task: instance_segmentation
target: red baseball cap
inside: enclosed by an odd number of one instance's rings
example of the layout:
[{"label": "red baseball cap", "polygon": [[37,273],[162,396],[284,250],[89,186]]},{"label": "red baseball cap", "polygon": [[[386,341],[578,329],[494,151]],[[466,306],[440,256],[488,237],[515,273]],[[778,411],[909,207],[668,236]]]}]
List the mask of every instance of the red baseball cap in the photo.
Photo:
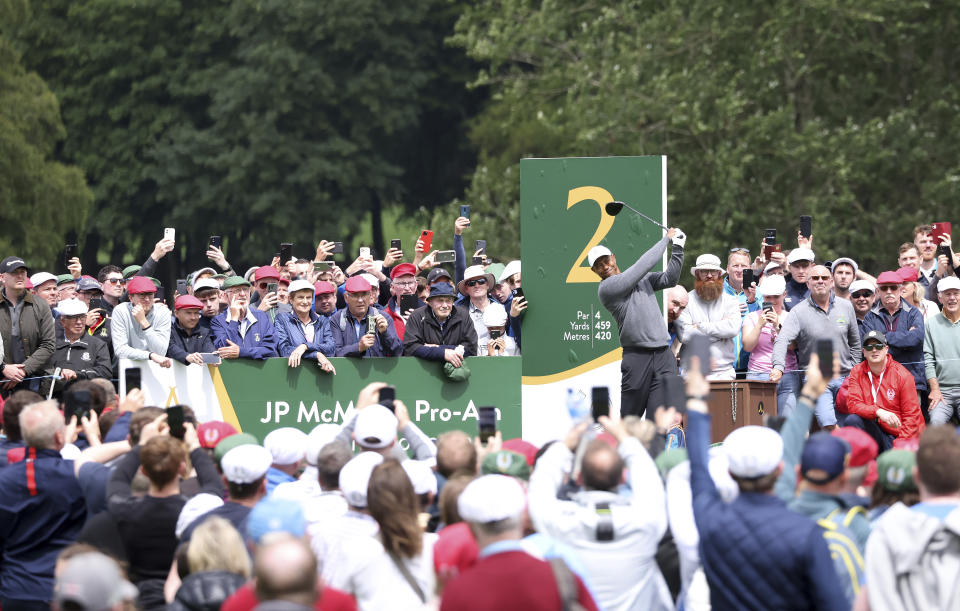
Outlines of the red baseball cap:
[{"label": "red baseball cap", "polygon": [[257,269],[254,276],[254,282],[264,279],[274,279],[279,281],[281,277],[278,271],[274,267],[267,265],[269,266],[262,266]]},{"label": "red baseball cap", "polygon": [[390,274],[391,279],[394,279],[400,276],[405,275],[416,275],[418,270],[416,266],[410,263],[401,263],[393,268]]},{"label": "red baseball cap", "polygon": [[345,285],[345,290],[348,292],[365,292],[373,290],[371,284],[364,278],[358,275],[359,276],[353,276],[347,279]]},{"label": "red baseball cap", "polygon": [[510,439],[503,442],[501,446],[503,450],[509,450],[524,456],[528,465],[533,467],[534,465],[538,448],[532,444],[521,439]]},{"label": "red baseball cap", "polygon": [[832,435],[847,441],[851,448],[850,460],[848,464],[852,467],[859,467],[868,465],[870,461],[875,460],[878,454],[878,446],[875,440],[867,433],[859,429],[851,427],[841,427],[833,430]]},{"label": "red baseball cap", "polygon": [[156,285],[148,278],[144,276],[135,276],[127,282],[127,292],[131,295],[135,294],[154,293],[157,291]]},{"label": "red baseball cap", "polygon": [[898,285],[904,282],[903,278],[899,273],[891,271],[884,271],[878,276],[877,281],[877,285],[890,284],[896,284]]},{"label": "red baseball cap", "polygon": [[175,310],[188,309],[194,308],[197,309],[202,309],[203,305],[201,301],[192,295],[180,295],[175,302]]},{"label": "red baseball cap", "polygon": [[231,425],[222,421],[208,421],[199,425],[197,432],[198,438],[202,448],[213,449],[222,440],[239,432]]},{"label": "red baseball cap", "polygon": [[333,293],[336,292],[336,287],[331,283],[327,281],[317,281],[314,285],[316,295]]},{"label": "red baseball cap", "polygon": [[918,270],[913,267],[906,266],[898,269],[897,274],[901,277],[904,282],[915,282],[918,280],[919,274]]}]

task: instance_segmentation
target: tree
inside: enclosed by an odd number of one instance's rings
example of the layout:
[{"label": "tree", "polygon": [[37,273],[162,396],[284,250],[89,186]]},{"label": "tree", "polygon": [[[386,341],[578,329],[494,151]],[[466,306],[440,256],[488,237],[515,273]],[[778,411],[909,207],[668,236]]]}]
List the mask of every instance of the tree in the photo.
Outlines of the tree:
[{"label": "tree", "polygon": [[[20,57],[4,34],[0,33],[0,224],[5,230],[0,235],[0,252],[4,256],[15,254],[24,258],[32,268],[51,265],[62,248],[66,234],[81,227],[93,198],[80,169],[53,161],[54,150],[66,135],[56,97],[37,74],[25,70]],[[23,1],[0,1],[0,23],[10,24],[26,17],[28,6]]]},{"label": "tree", "polygon": [[853,5],[835,0],[812,2],[661,2],[616,1],[579,3],[557,0],[488,0],[473,4],[458,23],[454,41],[485,66],[475,83],[491,87],[492,102],[474,123],[472,135],[479,148],[480,161],[466,198],[493,207],[516,206],[519,157],[534,156],[668,154],[670,222],[688,230],[692,255],[707,251],[724,254],[730,246],[746,244],[756,253],[765,227],[778,227],[786,248],[793,247],[800,213],[814,216],[815,246],[819,257],[853,256],[870,271],[893,267],[898,243],[911,239],[915,222],[948,219],[959,194],[960,145],[955,140],[960,93],[955,80],[960,61],[955,52],[958,31],[957,2],[934,3],[870,0]]}]

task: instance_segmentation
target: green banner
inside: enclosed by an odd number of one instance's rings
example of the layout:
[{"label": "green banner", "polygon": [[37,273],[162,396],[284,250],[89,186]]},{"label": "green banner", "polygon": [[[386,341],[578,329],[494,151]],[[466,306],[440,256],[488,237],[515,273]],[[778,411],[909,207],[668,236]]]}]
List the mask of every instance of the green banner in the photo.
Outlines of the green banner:
[{"label": "green banner", "polygon": [[263,438],[269,431],[290,425],[308,432],[318,424],[330,422],[342,423],[345,412],[353,408],[359,391],[371,382],[382,381],[395,386],[397,398],[407,406],[411,418],[427,435],[434,437],[447,430],[460,429],[474,436],[477,432],[477,406],[493,405],[499,409],[499,427],[505,439],[521,437],[520,357],[476,357],[465,359],[472,375],[467,382],[453,382],[443,376],[441,364],[411,357],[364,359],[332,358],[337,375],[324,374],[312,363],[306,362],[295,368],[288,367],[286,359],[277,358],[264,361],[240,360],[225,361],[213,374],[218,395],[225,391],[226,397],[220,396],[220,407],[227,422],[232,409],[242,430]]},{"label": "green banner", "polygon": [[617,325],[610,314],[598,302],[597,289],[600,278],[589,269],[587,253],[594,245],[603,244],[614,252],[622,269],[630,265],[664,235],[661,228],[626,209],[615,217],[605,213],[604,204],[614,200],[622,201],[661,223],[666,216],[666,157],[639,157],[525,159],[521,161],[521,230],[523,249],[523,291],[530,305],[523,320],[523,384],[544,384],[559,381],[620,359]]}]

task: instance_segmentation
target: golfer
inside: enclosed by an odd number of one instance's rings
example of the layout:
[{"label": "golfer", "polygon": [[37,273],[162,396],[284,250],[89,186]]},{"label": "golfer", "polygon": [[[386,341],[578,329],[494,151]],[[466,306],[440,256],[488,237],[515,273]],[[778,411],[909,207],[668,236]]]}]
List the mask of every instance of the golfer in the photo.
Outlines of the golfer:
[{"label": "golfer", "polygon": [[[679,279],[683,263],[683,249],[686,237],[678,228],[669,228],[666,235],[624,272],[619,269],[615,255],[605,246],[595,246],[588,252],[588,263],[601,280],[598,290],[599,301],[614,316],[619,328],[619,337],[623,352],[621,371],[621,416],[632,415],[643,416],[647,408],[648,399],[658,387],[660,374],[678,373],[676,360],[669,348],[670,339],[655,292],[675,286]],[[673,250],[665,272],[651,272],[661,259],[669,241],[673,241]]]}]

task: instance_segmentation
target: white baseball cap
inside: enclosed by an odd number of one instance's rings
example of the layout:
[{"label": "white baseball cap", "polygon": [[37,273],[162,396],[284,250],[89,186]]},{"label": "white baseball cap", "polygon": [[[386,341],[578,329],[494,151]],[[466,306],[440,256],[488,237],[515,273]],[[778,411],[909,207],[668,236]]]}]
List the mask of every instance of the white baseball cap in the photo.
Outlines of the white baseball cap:
[{"label": "white baseball cap", "polygon": [[775,274],[762,277],[758,288],[763,295],[779,296],[785,292],[786,286],[784,276]]},{"label": "white baseball cap", "polygon": [[213,289],[220,290],[220,283],[216,279],[207,277],[196,281],[193,285],[193,292],[195,295],[198,291],[206,289]]},{"label": "white baseball cap", "polygon": [[221,460],[221,467],[224,477],[230,482],[238,484],[247,484],[252,483],[263,477],[269,469],[273,462],[273,456],[267,449],[261,446],[252,444],[245,444],[233,448],[226,453]]},{"label": "white baseball cap", "polygon": [[856,280],[850,284],[849,290],[850,294],[865,290],[869,291],[872,293],[876,293],[876,289],[874,285],[870,282],[866,280]]},{"label": "white baseball cap", "polygon": [[498,283],[501,283],[510,278],[514,275],[521,272],[521,262],[518,260],[513,260],[508,262],[503,271],[502,271],[498,280]]},{"label": "white baseball cap", "polygon": [[611,255],[612,253],[609,248],[601,245],[597,245],[590,249],[588,253],[588,263],[590,267],[593,267],[595,261],[601,257]]},{"label": "white baseball cap", "polygon": [[420,495],[430,493],[437,494],[437,480],[432,469],[426,462],[410,459],[402,461],[401,465],[410,480],[414,490],[415,494]]},{"label": "white baseball cap", "polygon": [[458,510],[462,518],[467,521],[482,523],[494,522],[521,515],[526,506],[526,496],[523,488],[516,478],[504,475],[492,474],[482,476],[471,481],[462,492],[458,500]]},{"label": "white baseball cap", "polygon": [[859,270],[858,264],[852,259],[847,257],[842,257],[833,261],[831,267],[831,273],[836,269],[838,265],[845,264],[850,265],[853,269],[855,275]]},{"label": "white baseball cap", "polygon": [[791,250],[787,258],[788,265],[802,260],[813,262],[815,261],[815,253],[810,249],[801,247]]},{"label": "white baseball cap", "polygon": [[947,276],[941,279],[940,279],[937,285],[937,289],[938,293],[942,293],[948,290],[955,289],[960,290],[960,278],[953,276]]},{"label": "white baseball cap", "polygon": [[489,303],[483,313],[482,319],[485,326],[490,327],[494,327],[503,326],[507,322],[508,318],[505,308],[500,303]]},{"label": "white baseball cap", "polygon": [[359,445],[365,448],[380,449],[388,447],[394,443],[397,437],[398,419],[390,409],[380,404],[374,404],[359,410],[355,421],[354,438]]},{"label": "white baseball cap", "polygon": [[723,443],[723,447],[728,459],[730,473],[736,477],[749,478],[755,478],[767,475],[774,471],[783,457],[783,441],[779,433],[770,428],[761,426],[745,426],[735,430],[726,437]]},{"label": "white baseball cap", "polygon": [[341,430],[341,426],[333,423],[324,423],[317,426],[308,434],[305,453],[305,458],[308,464],[316,466],[318,456],[323,447],[334,441]]},{"label": "white baseball cap", "polygon": [[367,494],[370,477],[374,468],[384,461],[380,454],[373,452],[363,452],[354,457],[344,465],[339,474],[339,488],[350,506],[362,508],[367,507]]},{"label": "white baseball cap", "polygon": [[30,277],[30,281],[34,288],[38,287],[45,282],[52,281],[56,282],[57,278],[55,275],[48,272],[39,272]]},{"label": "white baseball cap", "polygon": [[272,431],[264,438],[263,445],[273,457],[273,463],[280,465],[290,465],[298,463],[304,458],[308,437],[306,433],[294,427],[282,427]]},{"label": "white baseball cap", "polygon": [[288,288],[288,293],[291,295],[298,291],[304,290],[308,290],[312,293],[316,292],[314,286],[311,282],[303,279],[298,279],[291,282]]},{"label": "white baseball cap", "polygon": [[82,301],[76,298],[71,298],[59,302],[56,307],[56,309],[61,316],[77,316],[87,314],[88,310],[88,306]]}]

